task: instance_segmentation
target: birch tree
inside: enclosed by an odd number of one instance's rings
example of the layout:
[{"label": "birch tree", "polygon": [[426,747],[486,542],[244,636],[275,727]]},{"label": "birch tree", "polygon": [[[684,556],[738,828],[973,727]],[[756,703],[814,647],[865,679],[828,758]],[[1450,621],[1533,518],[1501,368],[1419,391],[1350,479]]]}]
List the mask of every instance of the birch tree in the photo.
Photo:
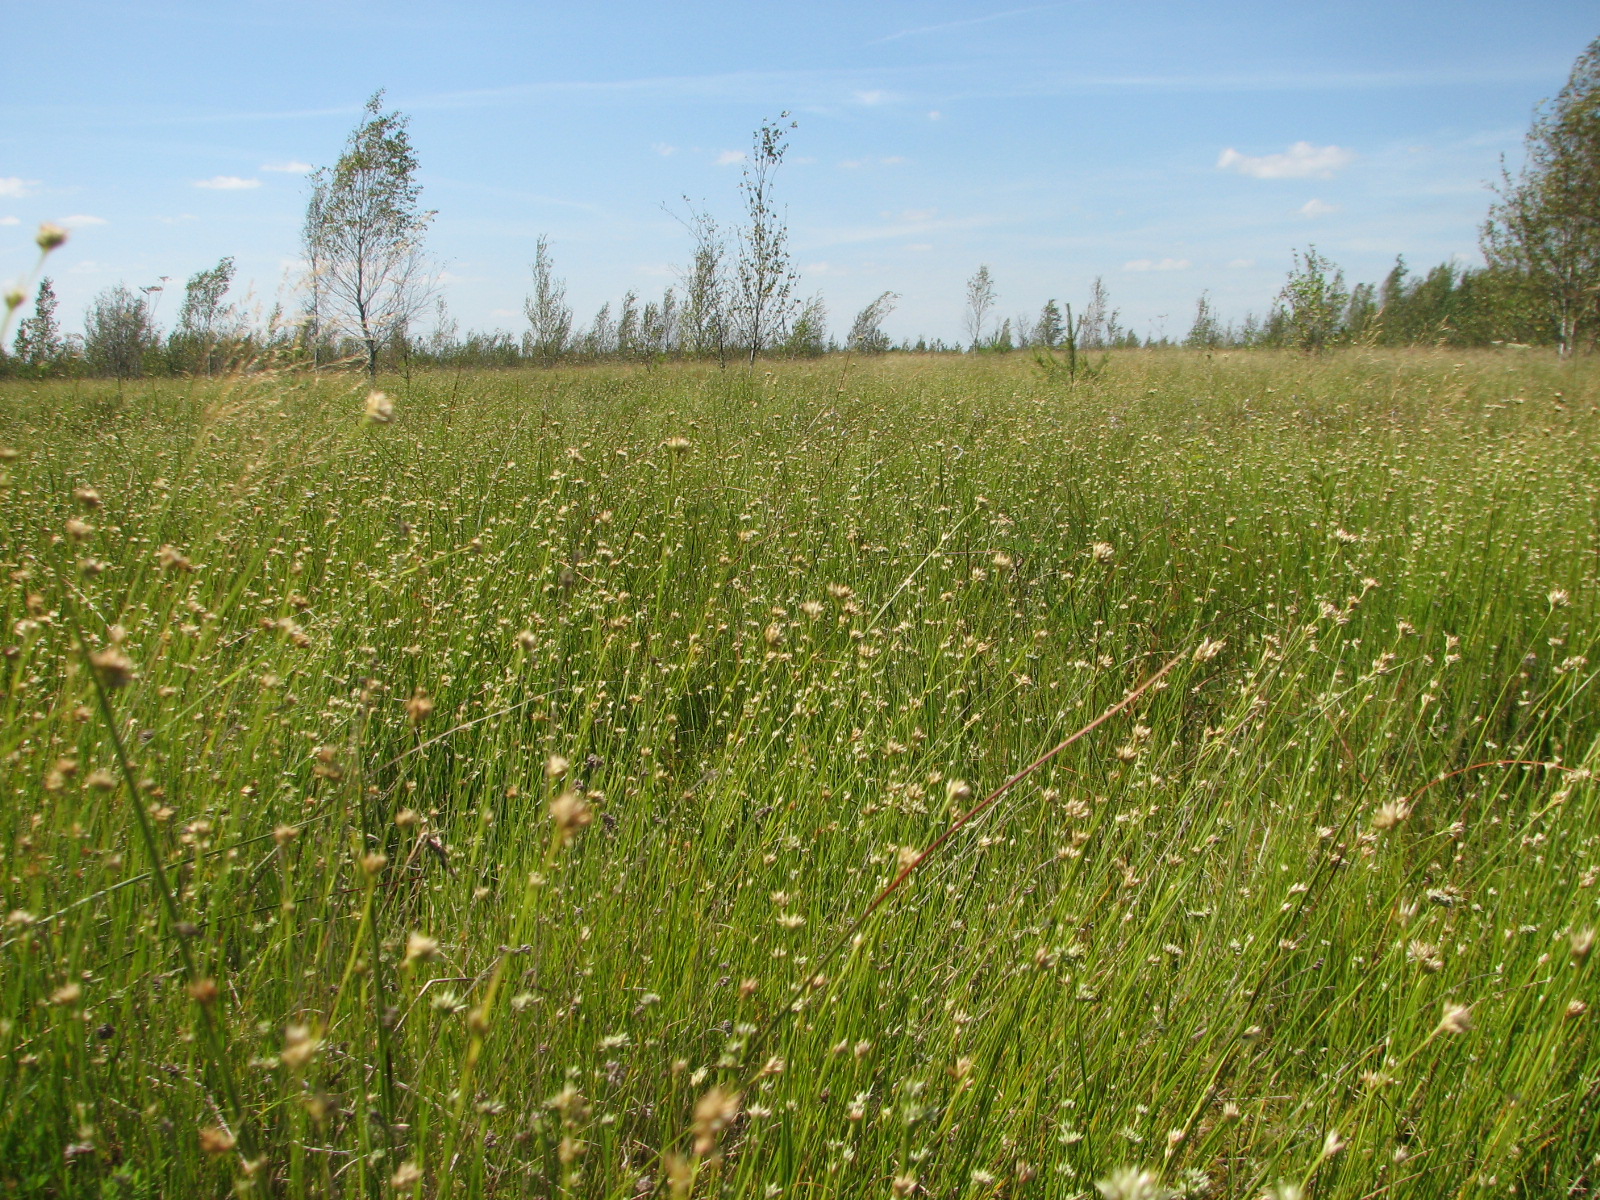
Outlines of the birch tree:
[{"label": "birch tree", "polygon": [[434,288],[421,242],[435,214],[419,208],[418,162],[408,135],[408,119],[396,111],[383,112],[381,89],[366,102],[366,119],[351,133],[335,166],[314,172],[304,231],[306,258],[311,267],[314,335],[318,338],[337,332],[361,342],[369,375],[376,376],[380,347],[404,333],[410,322],[427,306]]}]

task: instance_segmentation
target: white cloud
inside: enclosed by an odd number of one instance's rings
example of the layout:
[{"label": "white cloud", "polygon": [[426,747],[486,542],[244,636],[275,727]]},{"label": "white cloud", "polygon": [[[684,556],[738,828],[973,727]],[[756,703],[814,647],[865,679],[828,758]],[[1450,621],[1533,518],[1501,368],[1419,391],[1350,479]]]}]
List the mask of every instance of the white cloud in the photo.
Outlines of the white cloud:
[{"label": "white cloud", "polygon": [[69,229],[73,229],[104,225],[108,223],[106,219],[86,214],[75,214],[59,218],[56,223]]},{"label": "white cloud", "polygon": [[920,243],[909,243],[904,246],[904,249],[909,252],[918,252],[918,253],[931,251],[935,248],[932,243],[918,242]]},{"label": "white cloud", "polygon": [[1243,154],[1231,147],[1223,151],[1216,164],[1218,170],[1234,170],[1251,177],[1263,179],[1308,178],[1329,178],[1356,158],[1352,151],[1335,145],[1317,146],[1307,141],[1293,143],[1285,153],[1252,156]]},{"label": "white cloud", "polygon": [[894,93],[883,90],[859,90],[853,93],[857,103],[867,106],[875,106],[892,102],[899,98]]},{"label": "white cloud", "polygon": [[937,110],[931,110],[927,113],[928,119],[936,121],[942,119],[942,113]]},{"label": "white cloud", "polygon": [[21,224],[20,219],[14,216],[4,216],[0,218],[0,226],[15,226]]},{"label": "white cloud", "polygon": [[719,153],[715,161],[717,165],[729,165],[744,162],[747,156],[743,151],[727,150]]},{"label": "white cloud", "polygon": [[293,174],[305,174],[311,172],[314,168],[309,164],[294,159],[281,163],[263,164],[260,168],[263,172]]},{"label": "white cloud", "polygon": [[[930,207],[921,209],[907,209],[898,214],[898,220],[910,223],[919,223],[933,220],[937,215],[938,209]],[[885,218],[892,214],[884,213]]]},{"label": "white cloud", "polygon": [[1191,262],[1186,259],[1176,259],[1168,257],[1157,260],[1147,259],[1149,258],[1132,260],[1124,264],[1123,270],[1136,272],[1185,270],[1191,267]]},{"label": "white cloud", "polygon": [[19,198],[29,195],[41,182],[37,180],[27,180],[17,177],[0,177],[0,197]]},{"label": "white cloud", "polygon": [[1256,266],[1256,260],[1252,258],[1235,258],[1227,263],[1228,269],[1248,269]]},{"label": "white cloud", "polygon": [[1313,198],[1298,209],[1299,213],[1308,218],[1316,218],[1328,215],[1339,211],[1339,206],[1327,203],[1319,199]]},{"label": "white cloud", "polygon": [[658,142],[653,144],[652,149],[660,156],[667,157],[676,153],[677,147],[666,143]]},{"label": "white cloud", "polygon": [[907,160],[902,156],[875,157],[870,156],[854,159],[841,160],[837,166],[846,169],[855,169],[863,167],[878,165],[903,165]]},{"label": "white cloud", "polygon": [[525,315],[519,310],[510,309],[504,308],[491,309],[489,315],[502,318],[515,318]]},{"label": "white cloud", "polygon": [[236,176],[226,175],[220,175],[207,179],[193,182],[195,187],[212,190],[244,190],[253,189],[261,186],[261,181],[257,179],[248,179]]}]

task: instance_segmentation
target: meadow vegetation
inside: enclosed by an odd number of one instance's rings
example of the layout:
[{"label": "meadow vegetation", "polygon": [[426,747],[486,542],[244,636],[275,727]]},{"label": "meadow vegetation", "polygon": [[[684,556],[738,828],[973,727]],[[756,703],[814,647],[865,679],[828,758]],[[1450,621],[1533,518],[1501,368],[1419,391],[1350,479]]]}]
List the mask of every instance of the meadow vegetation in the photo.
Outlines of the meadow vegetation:
[{"label": "meadow vegetation", "polygon": [[[12,382],[0,389],[0,597],[0,1196],[1026,1197],[1595,1195],[1600,1183],[1600,1075],[1592,930],[1600,923],[1600,713],[1594,691],[1600,558],[1600,370],[1544,352],[1347,350],[1336,353],[1116,351],[1097,374],[1046,373],[1024,355],[835,357],[727,370],[693,364],[416,373],[408,380],[296,371],[181,380]],[[1109,718],[1002,792],[1003,784],[1113,708]]]}]

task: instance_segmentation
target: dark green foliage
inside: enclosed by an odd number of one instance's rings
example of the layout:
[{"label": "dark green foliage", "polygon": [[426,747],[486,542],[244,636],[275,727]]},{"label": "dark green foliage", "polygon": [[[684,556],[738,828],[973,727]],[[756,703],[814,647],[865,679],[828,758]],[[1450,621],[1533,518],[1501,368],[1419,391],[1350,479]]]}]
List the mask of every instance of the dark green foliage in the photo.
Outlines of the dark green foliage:
[{"label": "dark green foliage", "polygon": [[58,305],[51,279],[46,277],[40,280],[32,314],[19,322],[13,350],[17,366],[33,375],[45,375],[60,367],[65,356],[65,347],[56,313]]},{"label": "dark green foliage", "polygon": [[120,284],[99,293],[85,317],[84,358],[91,373],[126,379],[143,375],[147,357],[160,343],[147,298]]}]

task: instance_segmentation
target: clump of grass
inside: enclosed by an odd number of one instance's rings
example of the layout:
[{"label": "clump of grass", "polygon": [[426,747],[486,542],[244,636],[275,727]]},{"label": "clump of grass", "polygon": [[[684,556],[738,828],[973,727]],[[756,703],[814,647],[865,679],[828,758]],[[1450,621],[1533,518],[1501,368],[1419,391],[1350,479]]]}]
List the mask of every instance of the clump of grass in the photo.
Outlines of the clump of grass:
[{"label": "clump of grass", "polygon": [[869,371],[797,364],[763,374],[605,369],[384,380],[382,395],[300,375],[141,384],[19,383],[0,388],[0,444],[14,449],[0,524],[4,637],[0,650],[0,1090],[0,1195],[578,1195],[1365,1195],[1593,1189],[1600,1063],[1592,1033],[1597,912],[1595,368],[1485,355],[1202,356],[1121,355],[1092,388],[1056,382],[1022,362],[884,360]]}]

